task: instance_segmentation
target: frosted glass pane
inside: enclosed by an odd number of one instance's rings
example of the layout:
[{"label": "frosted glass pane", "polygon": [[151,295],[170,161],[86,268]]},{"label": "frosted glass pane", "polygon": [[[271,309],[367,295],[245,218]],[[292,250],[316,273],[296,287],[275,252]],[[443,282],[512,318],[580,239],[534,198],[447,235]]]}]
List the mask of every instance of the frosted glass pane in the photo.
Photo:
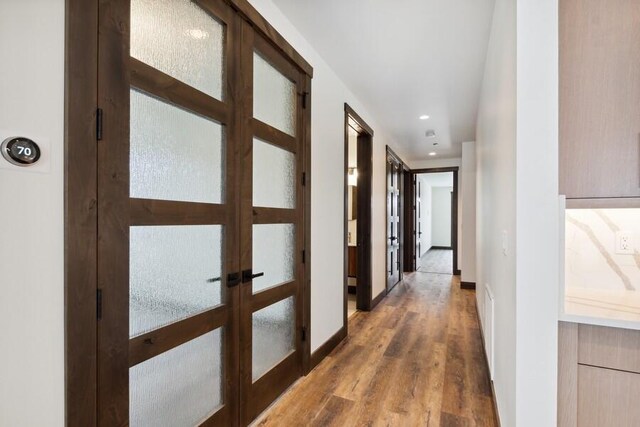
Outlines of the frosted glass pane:
[{"label": "frosted glass pane", "polygon": [[211,203],[222,203],[223,168],[223,127],[219,124],[135,90],[131,90],[130,152],[130,195],[134,198],[140,198]]},{"label": "frosted glass pane", "polygon": [[221,276],[222,225],[203,225],[201,226],[136,226],[130,228],[130,336],[136,336],[188,317],[221,304],[221,282],[211,280]]},{"label": "frosted glass pane", "polygon": [[291,209],[295,208],[295,192],[296,188],[295,181],[295,155],[288,151],[254,138],[253,145],[253,205],[261,207],[289,208]]},{"label": "frosted glass pane", "polygon": [[258,379],[295,350],[295,307],[293,296],[253,313],[252,324],[252,346],[252,375],[253,381]]},{"label": "frosted glass pane", "polygon": [[254,68],[254,117],[261,121],[270,125],[290,135],[295,136],[296,132],[296,88],[295,84],[283,75],[257,53],[254,53],[254,58],[253,62]]},{"label": "frosted glass pane", "polygon": [[295,228],[293,224],[255,224],[253,227],[253,247],[252,251],[253,263],[253,273],[259,273],[264,272],[264,276],[253,279],[252,284],[252,288],[254,293],[267,288],[294,280],[295,248]]},{"label": "frosted glass pane", "polygon": [[129,374],[130,388],[130,425],[134,427],[190,427],[198,425],[214,413],[223,403],[222,383],[223,373],[223,334],[221,328],[210,332],[148,360],[130,368]]},{"label": "frosted glass pane", "polygon": [[222,99],[224,51],[224,26],[190,0],[131,0],[131,56],[193,87],[218,99]]}]

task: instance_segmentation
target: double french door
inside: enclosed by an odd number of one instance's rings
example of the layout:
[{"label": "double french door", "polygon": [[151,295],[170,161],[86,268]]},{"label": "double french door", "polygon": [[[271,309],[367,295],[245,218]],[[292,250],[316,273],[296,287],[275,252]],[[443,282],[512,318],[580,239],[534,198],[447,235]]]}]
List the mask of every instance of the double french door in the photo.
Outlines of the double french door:
[{"label": "double french door", "polygon": [[97,380],[99,425],[165,426],[246,425],[302,373],[304,328],[305,238],[304,168],[306,116],[302,110],[310,78],[278,51],[229,4],[221,0],[118,0],[99,2],[98,119],[98,286],[99,300]]}]

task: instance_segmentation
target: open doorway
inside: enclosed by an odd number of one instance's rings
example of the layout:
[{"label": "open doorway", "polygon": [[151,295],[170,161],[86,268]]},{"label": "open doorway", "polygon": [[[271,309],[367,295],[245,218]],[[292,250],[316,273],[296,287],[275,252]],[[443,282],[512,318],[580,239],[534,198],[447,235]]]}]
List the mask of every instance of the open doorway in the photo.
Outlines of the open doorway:
[{"label": "open doorway", "polygon": [[344,184],[345,188],[344,237],[344,323],[346,328],[349,317],[359,310],[367,311],[371,309],[371,197],[372,175],[372,146],[373,130],[345,103],[345,163],[344,171],[345,177]]},{"label": "open doorway", "polygon": [[414,211],[412,224],[415,238],[413,239],[411,249],[415,270],[424,273],[447,274],[458,274],[457,265],[458,254],[457,227],[458,198],[457,193],[458,172],[457,168],[444,168],[413,171],[413,191]]}]

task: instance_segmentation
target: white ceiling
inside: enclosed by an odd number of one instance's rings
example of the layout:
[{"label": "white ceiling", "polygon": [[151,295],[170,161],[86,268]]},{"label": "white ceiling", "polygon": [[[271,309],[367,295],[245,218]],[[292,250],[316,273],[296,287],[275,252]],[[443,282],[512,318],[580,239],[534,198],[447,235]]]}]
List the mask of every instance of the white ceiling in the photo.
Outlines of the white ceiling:
[{"label": "white ceiling", "polygon": [[433,187],[453,187],[453,172],[444,172],[442,173],[432,173],[418,174],[417,177],[426,185]]},{"label": "white ceiling", "polygon": [[[429,151],[437,151],[437,158],[460,157],[461,143],[475,140],[475,125],[494,0],[273,0],[277,5],[372,113],[393,139],[412,160],[428,158]],[[436,137],[428,140],[424,133],[429,129],[436,130]],[[423,121],[417,118],[423,114],[430,115],[430,119]]]}]

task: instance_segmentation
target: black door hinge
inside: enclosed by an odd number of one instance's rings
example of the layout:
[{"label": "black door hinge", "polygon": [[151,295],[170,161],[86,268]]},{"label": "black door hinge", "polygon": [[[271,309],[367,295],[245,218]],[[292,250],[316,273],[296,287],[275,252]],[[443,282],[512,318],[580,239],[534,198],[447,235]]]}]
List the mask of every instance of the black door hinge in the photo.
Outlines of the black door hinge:
[{"label": "black door hinge", "polygon": [[102,140],[103,130],[103,110],[99,107],[96,112],[96,137],[97,141],[98,141]]},{"label": "black door hinge", "polygon": [[301,330],[301,339],[302,341],[306,341],[307,330],[306,326],[303,326]]},{"label": "black door hinge", "polygon": [[308,98],[309,93],[307,92],[303,92],[302,97],[302,105],[303,109],[305,109],[307,108]]},{"label": "black door hinge", "polygon": [[306,172],[303,172],[302,175],[302,185],[305,186],[306,186]]},{"label": "black door hinge", "polygon": [[102,289],[97,289],[96,298],[96,310],[97,318],[99,321],[102,317]]},{"label": "black door hinge", "polygon": [[306,250],[302,250],[302,263],[305,263],[306,261]]}]

